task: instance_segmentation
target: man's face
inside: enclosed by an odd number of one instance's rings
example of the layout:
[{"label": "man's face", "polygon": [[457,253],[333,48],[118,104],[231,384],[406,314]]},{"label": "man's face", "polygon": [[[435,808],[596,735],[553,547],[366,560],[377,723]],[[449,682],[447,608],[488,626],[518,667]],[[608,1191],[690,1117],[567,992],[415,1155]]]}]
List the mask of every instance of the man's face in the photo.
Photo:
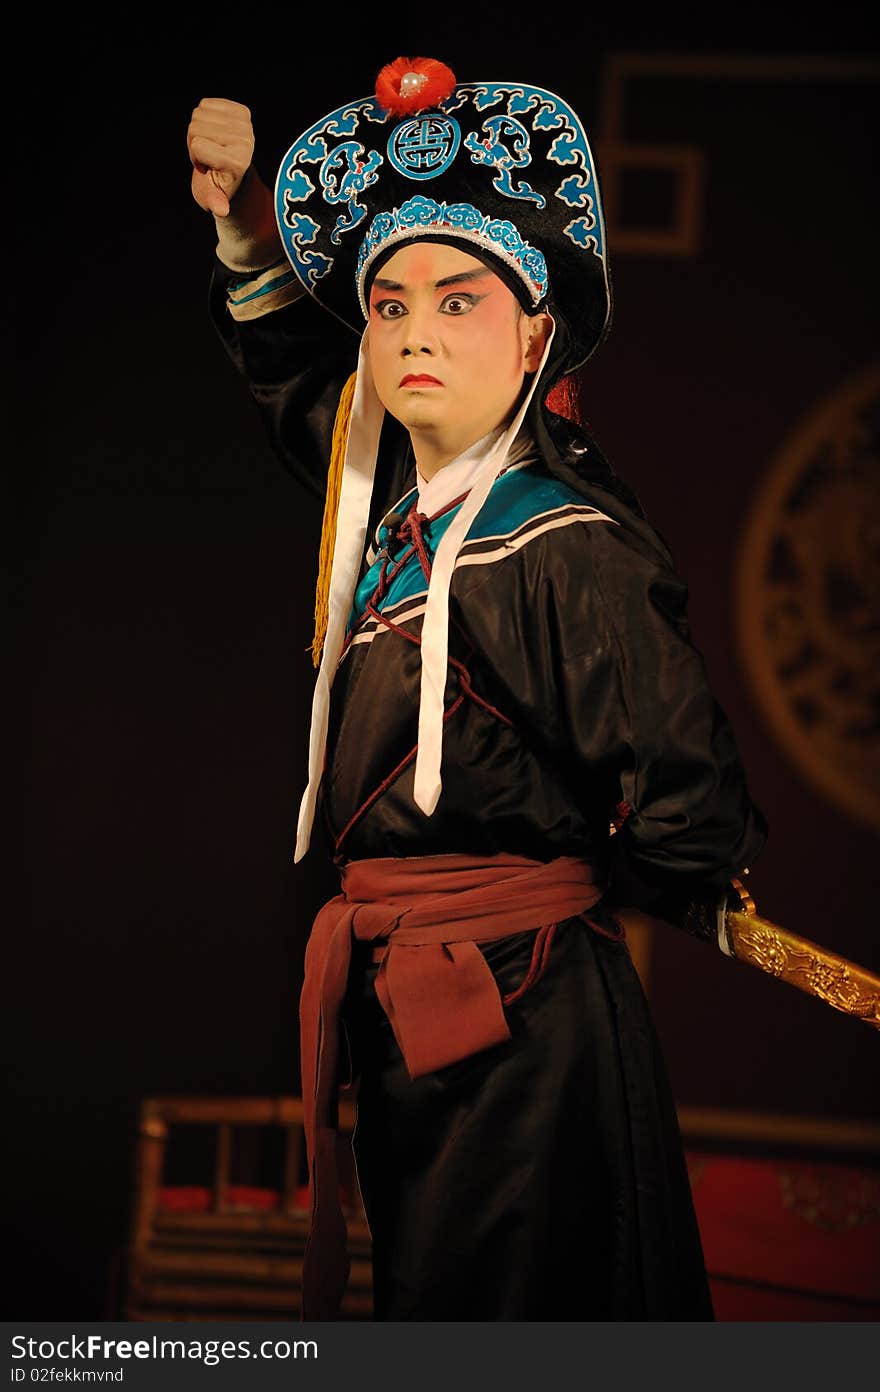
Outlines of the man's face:
[{"label": "man's face", "polygon": [[537,370],[546,335],[546,315],[532,319],[520,312],[518,302],[502,280],[481,261],[455,246],[419,240],[403,247],[382,265],[370,288],[369,358],[377,394],[385,408],[411,431],[418,458],[420,440],[443,463],[512,417],[526,371]]}]

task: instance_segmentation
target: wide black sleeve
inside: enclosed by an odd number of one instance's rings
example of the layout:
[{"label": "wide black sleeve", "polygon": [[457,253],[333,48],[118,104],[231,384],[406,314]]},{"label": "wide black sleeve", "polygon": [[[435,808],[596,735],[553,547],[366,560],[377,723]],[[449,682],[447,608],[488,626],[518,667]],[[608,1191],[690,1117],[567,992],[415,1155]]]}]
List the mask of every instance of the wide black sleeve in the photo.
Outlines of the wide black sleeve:
[{"label": "wide black sleeve", "polygon": [[517,603],[476,638],[504,685],[502,698],[525,734],[554,762],[591,823],[606,826],[615,802],[626,802],[630,812],[609,843],[607,906],[628,905],[681,922],[691,900],[719,903],[730,880],[747,869],[765,844],[766,822],[751,800],[730,724],[710,689],[703,659],[691,641],[686,614],[687,589],[673,569],[665,548],[642,520],[630,527],[604,519],[548,530],[528,546]]},{"label": "wide black sleeve", "polygon": [[681,919],[683,906],[695,899],[711,899],[750,866],[765,844],[767,829],[764,817],[752,802],[731,725],[709,686],[704,661],[691,640],[687,616],[687,588],[658,549],[620,525],[600,524],[588,528],[590,568],[589,596],[582,597],[562,669],[564,699],[571,714],[573,748],[580,759],[589,748],[597,691],[584,621],[601,637],[606,673],[604,720],[615,729],[620,796],[630,811],[612,841],[610,875],[611,899]]},{"label": "wide black sleeve", "polygon": [[342,387],[357,365],[358,341],[356,335],[305,293],[288,304],[257,317],[236,320],[229,308],[229,295],[243,278],[215,258],[209,293],[210,317],[230,358],[247,382],[276,456],[293,477],[320,498],[324,497],[334,421]]}]

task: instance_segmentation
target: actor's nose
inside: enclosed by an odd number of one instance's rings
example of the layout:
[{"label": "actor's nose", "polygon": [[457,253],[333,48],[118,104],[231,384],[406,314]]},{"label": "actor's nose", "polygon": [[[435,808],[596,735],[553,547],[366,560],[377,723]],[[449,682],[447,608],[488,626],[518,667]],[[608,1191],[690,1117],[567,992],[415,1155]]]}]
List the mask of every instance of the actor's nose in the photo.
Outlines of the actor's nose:
[{"label": "actor's nose", "polygon": [[414,354],[423,354],[432,355],[436,350],[436,339],[433,308],[413,306],[407,316],[402,351],[403,356],[410,356]]}]

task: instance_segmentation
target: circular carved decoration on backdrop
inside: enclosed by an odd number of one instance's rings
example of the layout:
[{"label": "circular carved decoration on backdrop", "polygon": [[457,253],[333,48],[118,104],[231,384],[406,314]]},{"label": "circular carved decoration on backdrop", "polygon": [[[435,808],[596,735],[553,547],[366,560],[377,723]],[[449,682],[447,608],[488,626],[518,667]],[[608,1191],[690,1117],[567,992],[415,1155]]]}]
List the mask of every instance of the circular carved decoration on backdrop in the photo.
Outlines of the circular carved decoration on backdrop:
[{"label": "circular carved decoration on backdrop", "polygon": [[757,703],[780,742],[801,772],[834,803],[862,821],[880,828],[880,493],[877,462],[880,451],[880,366],[874,366],[820,402],[795,431],[772,462],[756,494],[739,556],[736,609],[741,652]]}]

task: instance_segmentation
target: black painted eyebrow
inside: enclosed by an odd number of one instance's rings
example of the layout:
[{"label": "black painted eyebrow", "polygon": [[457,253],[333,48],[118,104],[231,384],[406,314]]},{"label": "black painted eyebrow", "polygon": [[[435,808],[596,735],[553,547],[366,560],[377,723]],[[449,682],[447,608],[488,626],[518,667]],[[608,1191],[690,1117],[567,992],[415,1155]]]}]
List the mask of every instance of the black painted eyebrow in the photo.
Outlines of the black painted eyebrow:
[{"label": "black painted eyebrow", "polygon": [[463,282],[471,282],[492,274],[490,270],[484,267],[482,269],[470,271],[453,275],[443,278],[435,283],[435,288],[440,288]]},{"label": "black painted eyebrow", "polygon": [[[459,273],[438,280],[434,285],[435,289],[443,288],[465,282],[471,282],[492,274],[488,267],[482,269]],[[405,291],[407,287],[401,283],[382,278],[376,277],[373,282],[373,286],[389,291]]]}]

